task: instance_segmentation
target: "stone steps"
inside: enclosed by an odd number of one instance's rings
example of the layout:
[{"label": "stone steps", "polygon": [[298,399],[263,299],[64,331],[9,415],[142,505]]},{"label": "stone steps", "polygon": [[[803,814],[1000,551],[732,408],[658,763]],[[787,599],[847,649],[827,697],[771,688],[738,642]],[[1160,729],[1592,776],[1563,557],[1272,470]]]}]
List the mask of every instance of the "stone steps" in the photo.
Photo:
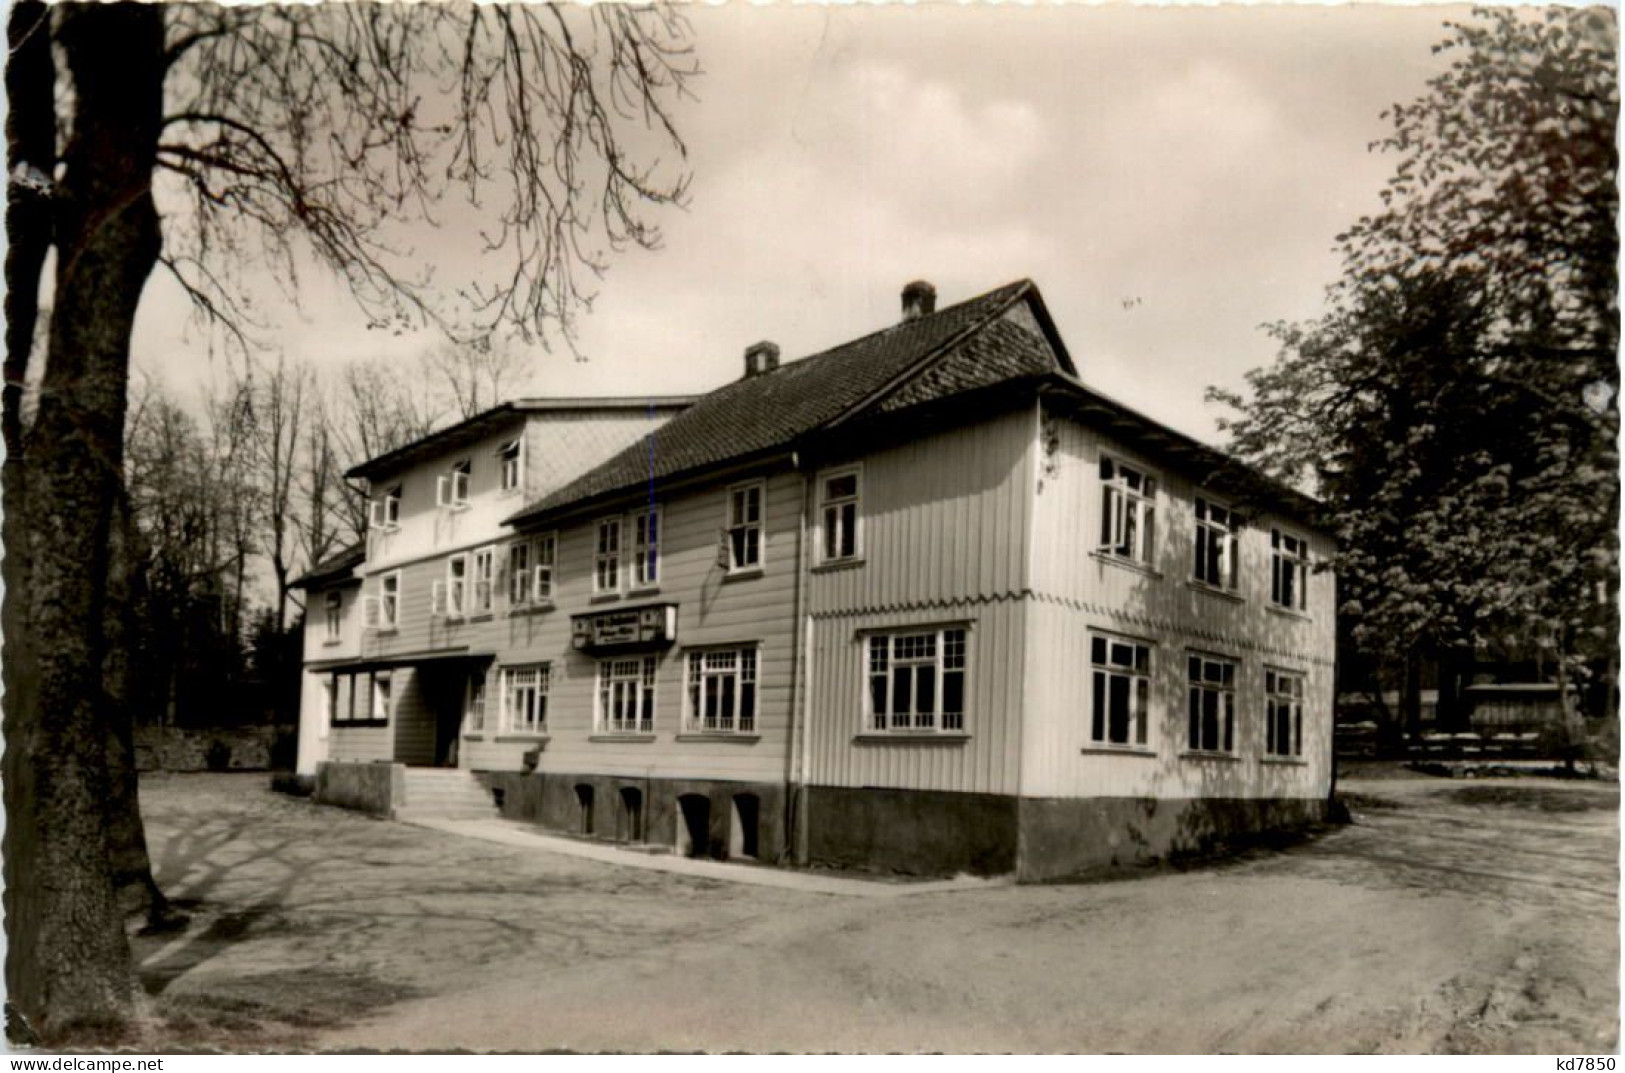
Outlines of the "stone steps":
[{"label": "stone steps", "polygon": [[397,819],[406,820],[433,818],[442,819],[494,819],[500,815],[489,792],[470,772],[453,769],[409,769],[405,771],[404,797],[394,810]]}]

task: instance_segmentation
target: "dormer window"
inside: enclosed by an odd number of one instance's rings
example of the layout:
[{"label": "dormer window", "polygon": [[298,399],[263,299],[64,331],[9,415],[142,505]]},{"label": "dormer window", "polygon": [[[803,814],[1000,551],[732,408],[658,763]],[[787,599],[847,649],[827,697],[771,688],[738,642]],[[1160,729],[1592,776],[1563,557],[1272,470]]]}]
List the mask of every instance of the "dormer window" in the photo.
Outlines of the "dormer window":
[{"label": "dormer window", "polygon": [[381,497],[373,501],[370,506],[370,524],[375,528],[383,530],[393,530],[399,527],[402,487],[397,485],[386,490]]},{"label": "dormer window", "polygon": [[465,459],[455,464],[449,473],[441,476],[437,479],[437,506],[459,509],[466,506],[469,498],[469,485],[471,473],[471,461]]},{"label": "dormer window", "polygon": [[522,482],[522,465],[523,453],[521,440],[517,439],[503,445],[498,454],[500,466],[500,489],[505,492],[518,490]]}]

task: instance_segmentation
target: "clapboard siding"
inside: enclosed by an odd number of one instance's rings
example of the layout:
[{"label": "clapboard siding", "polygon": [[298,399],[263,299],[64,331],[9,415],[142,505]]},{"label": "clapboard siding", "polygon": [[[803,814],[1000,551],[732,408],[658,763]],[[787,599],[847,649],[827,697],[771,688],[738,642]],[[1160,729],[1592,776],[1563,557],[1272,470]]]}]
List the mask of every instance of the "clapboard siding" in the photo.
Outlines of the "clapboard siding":
[{"label": "clapboard siding", "polygon": [[330,732],[329,742],[330,748],[329,758],[338,761],[355,761],[359,762],[388,761],[394,759],[393,737],[394,729],[392,725],[378,727],[347,727],[340,725],[333,726]]},{"label": "clapboard siding", "polygon": [[873,608],[896,608],[1018,593],[1025,587],[1028,519],[1032,504],[1029,464],[1033,440],[1034,410],[1027,407],[921,437],[862,457],[862,565],[813,571],[809,605],[815,615]]},{"label": "clapboard siding", "polygon": [[[965,601],[928,609],[820,617],[813,622],[809,783],[815,786],[872,787],[988,793],[1016,793],[1019,775],[1022,687],[1020,675],[1025,609],[1022,601],[1012,599],[985,602]],[[865,737],[866,700],[865,631],[961,623],[968,623],[966,739],[962,741],[888,741]]]},{"label": "clapboard siding", "polygon": [[[1195,499],[1203,491],[1185,475],[1124,448],[1099,432],[1063,418],[1045,419],[1031,540],[1033,607],[1027,623],[1028,709],[1022,759],[1022,793],[1032,796],[1320,796],[1329,784],[1333,652],[1335,648],[1334,579],[1329,571],[1309,574],[1307,614],[1289,614],[1270,608],[1271,528],[1279,526],[1308,539],[1312,560],[1324,562],[1335,550],[1327,537],[1264,513],[1240,531],[1239,584],[1234,595],[1217,595],[1194,583]],[[1152,642],[1155,758],[1086,754],[1090,685],[1088,633],[1092,627]],[[1151,570],[1135,569],[1096,554],[1104,500],[1098,472],[1102,452],[1143,469],[1157,478],[1156,551]],[[1180,758],[1185,739],[1186,655],[1195,650],[1237,660],[1238,761]],[[1261,763],[1264,666],[1306,672],[1304,767]]]},{"label": "clapboard siding", "polygon": [[[798,474],[783,471],[766,477],[763,571],[756,577],[726,581],[716,553],[727,504],[725,484],[657,499],[663,530],[658,589],[630,591],[630,518],[644,503],[604,512],[557,530],[556,605],[551,611],[503,619],[504,638],[498,649],[488,700],[488,726],[495,728],[500,706],[497,674],[504,665],[545,662],[549,665],[548,740],[540,756],[539,770],[612,775],[784,781],[788,738],[795,618],[797,539],[804,484]],[[655,741],[595,740],[597,661],[570,648],[570,615],[653,603],[678,604],[678,642],[661,654],[656,683]],[[691,648],[736,645],[758,645],[757,740],[681,741],[687,652]],[[607,600],[593,597],[592,580],[597,520],[612,515],[626,519],[622,595]],[[463,741],[461,766],[484,770],[516,770],[533,742],[497,742],[500,731],[492,728],[476,741]]]}]

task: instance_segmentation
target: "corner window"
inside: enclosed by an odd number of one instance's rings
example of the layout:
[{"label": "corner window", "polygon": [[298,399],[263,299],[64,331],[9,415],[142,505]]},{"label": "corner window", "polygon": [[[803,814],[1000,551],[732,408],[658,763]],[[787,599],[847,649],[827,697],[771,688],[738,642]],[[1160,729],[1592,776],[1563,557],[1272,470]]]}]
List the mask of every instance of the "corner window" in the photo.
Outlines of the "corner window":
[{"label": "corner window", "polygon": [[861,522],[861,471],[855,467],[822,475],[819,482],[821,537],[821,554],[823,562],[836,562],[857,558],[861,552],[860,530]]},{"label": "corner window", "polygon": [[332,642],[340,641],[342,629],[342,594],[337,591],[332,591],[325,594],[324,601],[324,617],[325,637],[327,641]]},{"label": "corner window", "polygon": [[1265,672],[1266,716],[1265,754],[1269,756],[1282,757],[1298,757],[1302,755],[1302,712],[1305,680],[1303,674],[1266,668]]},{"label": "corner window", "polygon": [[597,722],[599,730],[606,733],[631,733],[648,734],[653,732],[656,660],[652,655],[640,658],[600,660],[598,667],[598,691]]},{"label": "corner window", "polygon": [[638,587],[652,587],[659,583],[659,542],[660,508],[652,507],[633,516],[634,555],[633,568],[633,586]]},{"label": "corner window", "polygon": [[1091,636],[1092,701],[1090,731],[1090,742],[1101,746],[1146,747],[1148,740],[1148,722],[1150,681],[1149,670],[1150,645],[1109,635],[1096,634]]},{"label": "corner window", "polygon": [[550,681],[550,666],[546,663],[521,666],[502,668],[503,729],[524,733],[541,733],[546,731],[547,704]]},{"label": "corner window", "polygon": [[495,548],[487,547],[476,550],[473,554],[473,583],[470,607],[472,614],[485,614],[491,612],[494,599],[495,567]]},{"label": "corner window", "polygon": [[1233,510],[1202,497],[1195,499],[1195,514],[1196,530],[1193,575],[1196,580],[1205,584],[1231,591],[1238,587],[1238,548],[1239,520]]},{"label": "corner window", "polygon": [[1187,746],[1190,751],[1222,753],[1234,753],[1235,662],[1192,653],[1188,658],[1188,723]]},{"label": "corner window", "polygon": [[1271,602],[1276,606],[1295,611],[1305,611],[1307,606],[1307,579],[1308,557],[1307,541],[1277,529],[1271,529]]},{"label": "corner window", "polygon": [[500,471],[500,487],[503,492],[517,490],[522,482],[523,440],[516,439],[502,446],[498,452]]},{"label": "corner window", "polygon": [[739,649],[696,651],[688,652],[687,687],[684,724],[689,731],[724,733],[751,733],[755,731],[757,650],[752,647]]},{"label": "corner window", "polygon": [[1104,456],[1100,462],[1100,477],[1103,491],[1102,522],[1099,549],[1102,553],[1148,565],[1154,561],[1156,479],[1141,470]]},{"label": "corner window", "polygon": [[914,631],[869,636],[867,647],[870,731],[963,732],[965,724],[967,629],[959,627],[920,632]]},{"label": "corner window", "polygon": [[731,572],[760,568],[762,553],[762,512],[764,484],[758,481],[730,488],[726,531],[727,551],[727,569]]},{"label": "corner window", "polygon": [[611,593],[620,591],[621,518],[608,518],[597,522],[597,530],[593,588],[595,593]]}]

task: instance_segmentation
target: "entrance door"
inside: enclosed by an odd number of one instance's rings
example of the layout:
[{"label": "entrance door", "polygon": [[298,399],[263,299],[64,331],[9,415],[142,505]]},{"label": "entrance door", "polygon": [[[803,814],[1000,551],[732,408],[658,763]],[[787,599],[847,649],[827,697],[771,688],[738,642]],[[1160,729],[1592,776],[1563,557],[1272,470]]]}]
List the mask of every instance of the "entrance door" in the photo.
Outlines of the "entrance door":
[{"label": "entrance door", "polygon": [[459,745],[465,705],[475,689],[484,689],[484,668],[465,670],[448,668],[423,673],[425,698],[434,722],[434,767],[456,767],[458,763]]}]

